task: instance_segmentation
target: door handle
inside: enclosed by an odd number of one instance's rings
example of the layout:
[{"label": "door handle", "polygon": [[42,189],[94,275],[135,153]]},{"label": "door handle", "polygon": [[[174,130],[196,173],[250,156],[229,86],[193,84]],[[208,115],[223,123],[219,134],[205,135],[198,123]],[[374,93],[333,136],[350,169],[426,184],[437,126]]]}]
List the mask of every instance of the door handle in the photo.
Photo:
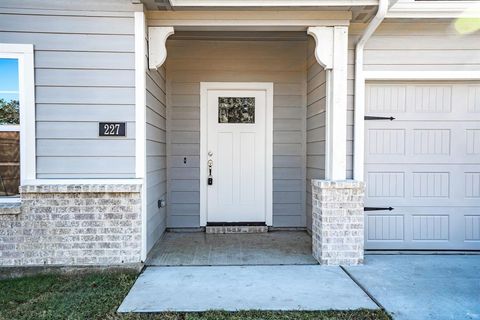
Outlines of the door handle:
[{"label": "door handle", "polygon": [[209,185],[213,185],[212,169],[213,165],[213,161],[211,159],[207,162],[209,174],[208,175],[207,184]]}]

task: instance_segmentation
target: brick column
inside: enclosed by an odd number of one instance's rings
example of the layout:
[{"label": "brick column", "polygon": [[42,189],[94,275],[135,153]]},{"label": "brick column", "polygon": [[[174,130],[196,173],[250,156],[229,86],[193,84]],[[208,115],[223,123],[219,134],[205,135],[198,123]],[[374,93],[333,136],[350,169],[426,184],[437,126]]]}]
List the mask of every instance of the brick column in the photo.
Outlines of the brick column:
[{"label": "brick column", "polygon": [[364,195],[364,183],[352,180],[346,181],[336,181],[312,180],[312,247],[313,255],[321,264],[330,265],[355,265],[363,263],[364,255],[364,205],[363,201]]}]

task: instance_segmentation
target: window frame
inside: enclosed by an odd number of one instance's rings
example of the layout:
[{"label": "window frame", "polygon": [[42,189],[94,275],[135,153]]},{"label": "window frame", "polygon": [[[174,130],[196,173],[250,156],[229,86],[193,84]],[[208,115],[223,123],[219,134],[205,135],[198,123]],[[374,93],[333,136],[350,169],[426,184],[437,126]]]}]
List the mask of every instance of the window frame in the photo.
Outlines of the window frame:
[{"label": "window frame", "polygon": [[[4,58],[17,59],[18,63],[19,95],[19,103],[20,125],[0,125],[6,131],[20,131],[20,185],[24,185],[27,180],[36,180],[36,151],[35,128],[35,95],[34,72],[34,53],[33,44],[8,44],[0,43],[0,59]],[[8,198],[0,196],[0,203],[20,202],[20,198]]]}]

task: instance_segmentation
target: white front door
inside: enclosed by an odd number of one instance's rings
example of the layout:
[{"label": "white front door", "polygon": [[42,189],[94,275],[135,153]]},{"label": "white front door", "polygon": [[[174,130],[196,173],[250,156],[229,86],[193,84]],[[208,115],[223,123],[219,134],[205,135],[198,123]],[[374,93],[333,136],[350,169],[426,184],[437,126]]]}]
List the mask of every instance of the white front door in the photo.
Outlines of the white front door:
[{"label": "white front door", "polygon": [[267,101],[266,90],[216,89],[206,91],[207,115],[206,163],[207,179],[200,183],[206,183],[207,207],[207,223],[218,222],[232,223],[251,222],[266,222],[267,207],[266,203],[267,155],[266,135]]}]

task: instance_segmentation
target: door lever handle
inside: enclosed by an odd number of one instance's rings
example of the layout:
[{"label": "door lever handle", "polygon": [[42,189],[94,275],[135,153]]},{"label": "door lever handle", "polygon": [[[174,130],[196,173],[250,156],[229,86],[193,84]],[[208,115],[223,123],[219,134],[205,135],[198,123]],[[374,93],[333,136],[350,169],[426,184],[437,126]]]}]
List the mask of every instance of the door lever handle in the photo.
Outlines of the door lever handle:
[{"label": "door lever handle", "polygon": [[209,159],[207,163],[209,172],[207,182],[208,185],[213,185],[213,180],[212,173],[213,161]]}]

